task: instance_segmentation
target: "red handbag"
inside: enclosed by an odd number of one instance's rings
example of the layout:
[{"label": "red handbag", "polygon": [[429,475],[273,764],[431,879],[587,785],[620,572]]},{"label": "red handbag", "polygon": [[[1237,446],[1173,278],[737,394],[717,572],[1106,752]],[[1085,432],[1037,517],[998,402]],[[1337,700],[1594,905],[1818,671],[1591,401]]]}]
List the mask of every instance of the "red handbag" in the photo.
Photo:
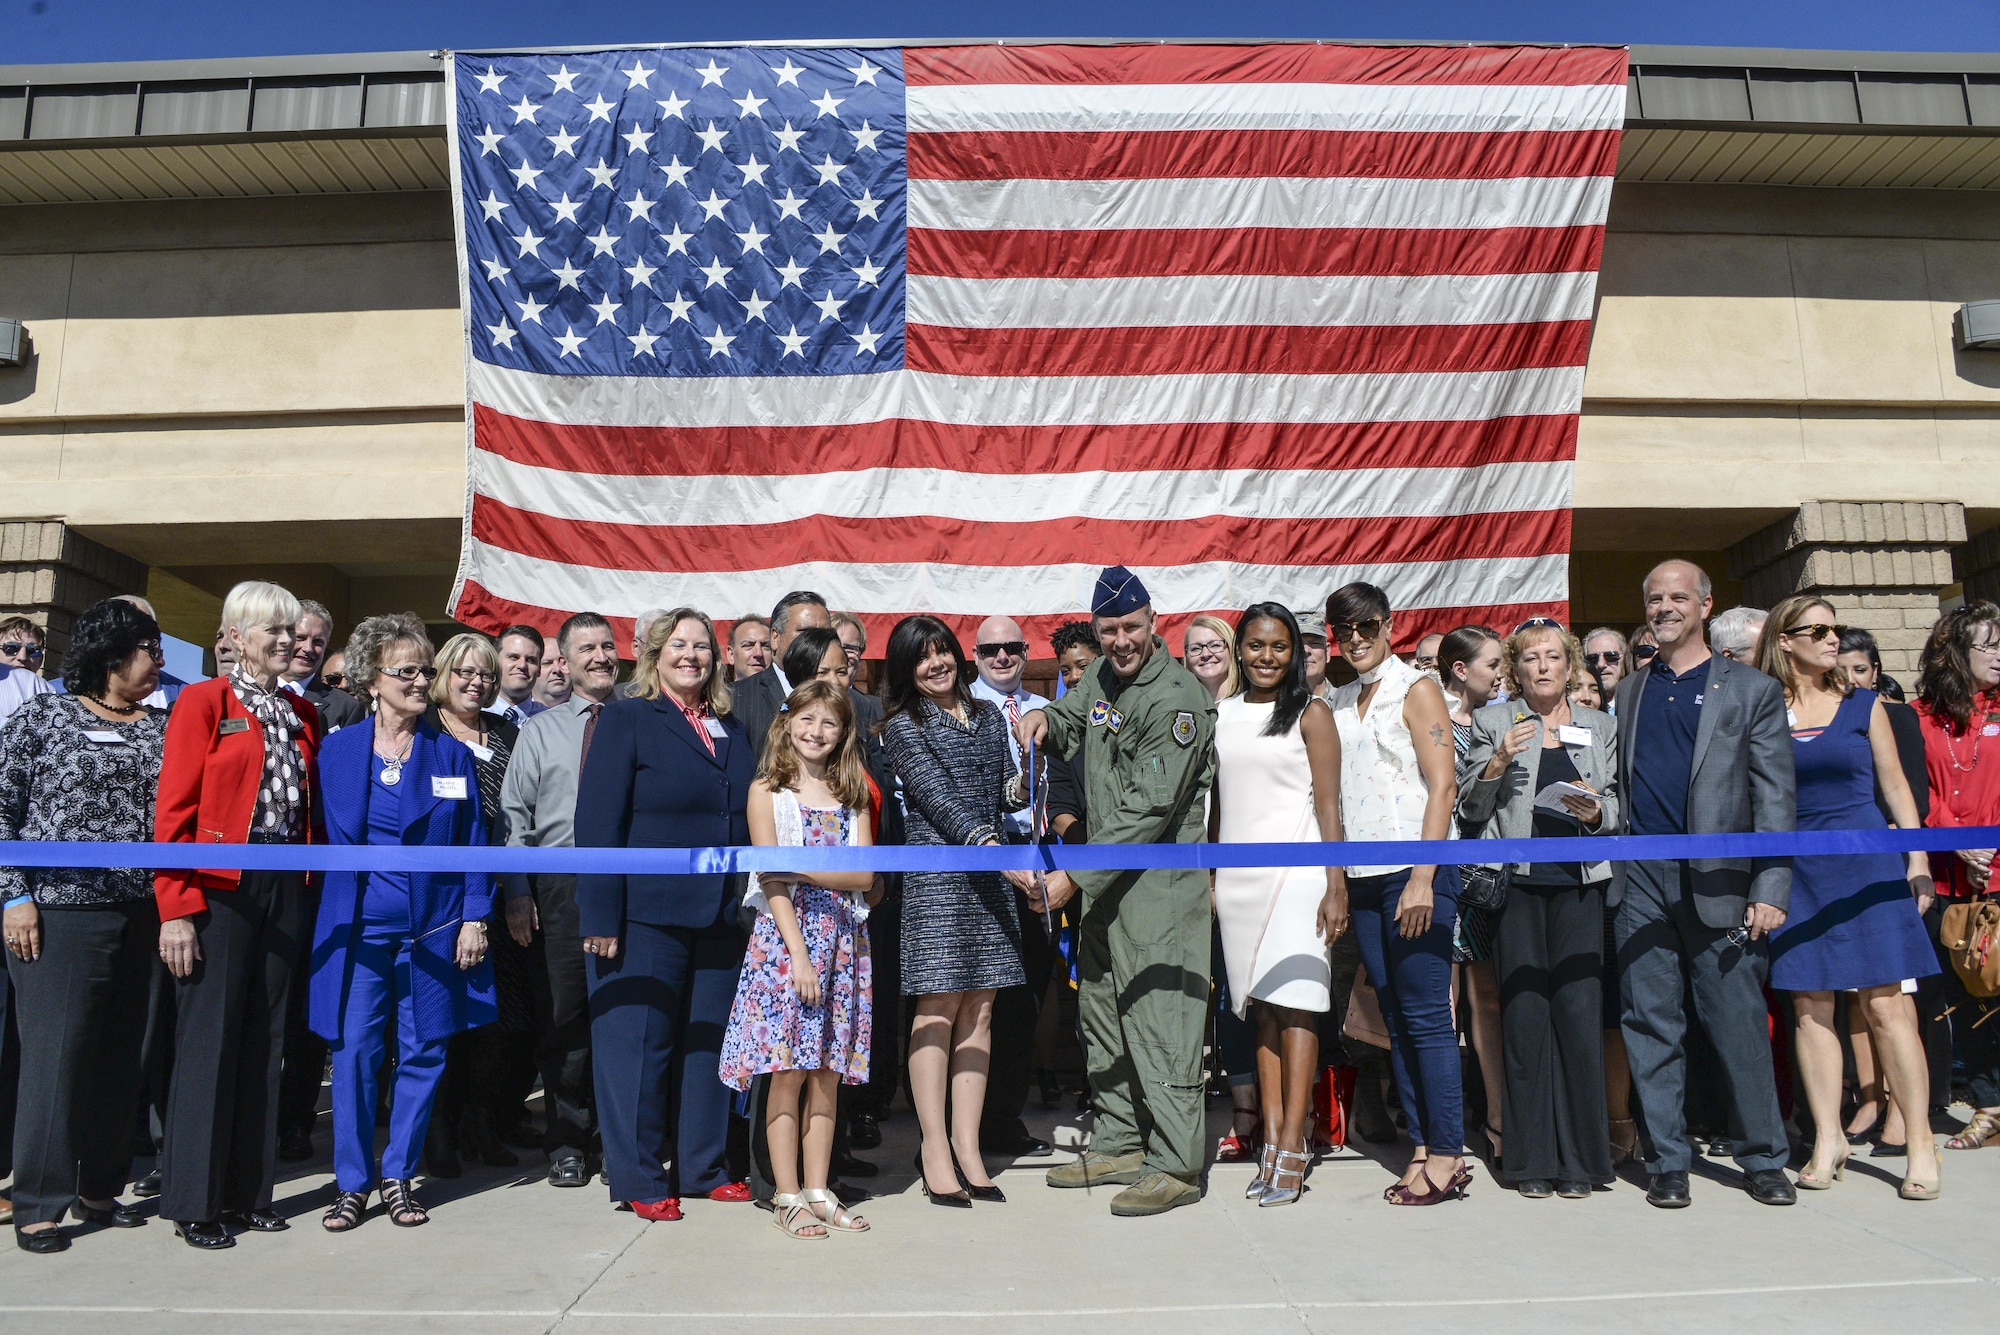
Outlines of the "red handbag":
[{"label": "red handbag", "polygon": [[1311,1147],[1323,1149],[1341,1149],[1347,1144],[1348,1120],[1357,1084],[1358,1069],[1352,1066],[1332,1065],[1322,1069],[1315,1083],[1312,1098],[1313,1129],[1310,1138]]}]

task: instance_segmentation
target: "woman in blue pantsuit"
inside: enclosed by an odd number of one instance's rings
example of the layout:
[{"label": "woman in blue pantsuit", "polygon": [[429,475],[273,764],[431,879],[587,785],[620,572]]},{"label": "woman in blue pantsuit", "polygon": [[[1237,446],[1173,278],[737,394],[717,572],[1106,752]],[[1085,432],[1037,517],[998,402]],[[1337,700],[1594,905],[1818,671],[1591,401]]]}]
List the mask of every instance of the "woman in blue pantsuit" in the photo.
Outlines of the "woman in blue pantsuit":
[{"label": "woman in blue pantsuit", "polygon": [[[683,1192],[708,1195],[729,1185],[724,1160],[731,1092],[718,1078],[720,1050],[745,952],[746,937],[737,920],[739,894],[731,876],[711,874],[578,875],[576,893],[587,965],[598,1120],[611,1196],[649,1221],[677,1220]],[[695,847],[749,843],[745,803],[756,771],[751,740],[729,710],[729,691],[721,684],[712,623],[701,612],[681,607],[654,620],[638,666],[634,697],[612,702],[585,730],[575,825],[577,847]]]},{"label": "woman in blue pantsuit", "polygon": [[[389,1140],[380,1162],[380,1188],[391,1222],[408,1228],[428,1221],[412,1190],[451,1036],[497,1018],[484,924],[492,903],[492,879],[486,872],[330,872],[325,879],[313,943],[310,1006],[311,1028],[331,1043],[335,1166],[338,1194],[321,1222],[328,1232],[347,1231],[357,1226],[378,1178],[374,1151],[378,1072],[391,1034],[398,1054]],[[358,626],[346,649],[348,678],[373,699],[370,721],[336,732],[321,753],[322,799],[330,844],[473,846],[485,844],[485,827],[472,752],[424,719],[435,656],[420,620],[404,614],[369,619]]]}]

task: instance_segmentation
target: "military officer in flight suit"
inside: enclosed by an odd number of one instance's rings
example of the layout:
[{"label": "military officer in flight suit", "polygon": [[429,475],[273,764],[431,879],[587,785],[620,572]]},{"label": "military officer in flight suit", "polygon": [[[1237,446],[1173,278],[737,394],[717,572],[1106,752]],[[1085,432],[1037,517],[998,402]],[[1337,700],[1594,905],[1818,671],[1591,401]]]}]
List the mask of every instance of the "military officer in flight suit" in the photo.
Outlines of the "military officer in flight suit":
[{"label": "military officer in flight suit", "polygon": [[[1139,871],[1082,870],[1050,875],[1045,897],[1058,908],[1080,889],[1083,901],[1079,937],[1079,1009],[1096,1122],[1089,1150],[1077,1160],[1047,1173],[1050,1187],[1125,1186],[1109,1207],[1114,1215],[1154,1215],[1198,1200],[1204,1146],[1203,1037],[1210,992],[1210,909],[1208,872],[1188,868]],[[1166,650],[1144,584],[1121,565],[1102,571],[1092,602],[1093,626],[1104,653],[1062,699],[1021,716],[1020,742],[1072,758],[1081,747],[1091,845],[1196,843],[1206,838],[1204,797],[1211,783],[1215,707],[1206,689]]]}]

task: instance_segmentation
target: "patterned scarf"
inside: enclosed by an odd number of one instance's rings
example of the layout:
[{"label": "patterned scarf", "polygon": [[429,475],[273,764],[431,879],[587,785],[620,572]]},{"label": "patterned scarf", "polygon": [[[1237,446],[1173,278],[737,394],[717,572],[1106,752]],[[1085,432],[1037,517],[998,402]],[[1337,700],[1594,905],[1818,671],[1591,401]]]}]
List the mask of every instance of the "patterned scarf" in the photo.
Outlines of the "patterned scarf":
[{"label": "patterned scarf", "polygon": [[303,824],[303,759],[297,741],[304,727],[284,691],[263,689],[238,666],[228,678],[239,703],[261,724],[264,740],[264,764],[253,819],[253,830],[295,839]]}]

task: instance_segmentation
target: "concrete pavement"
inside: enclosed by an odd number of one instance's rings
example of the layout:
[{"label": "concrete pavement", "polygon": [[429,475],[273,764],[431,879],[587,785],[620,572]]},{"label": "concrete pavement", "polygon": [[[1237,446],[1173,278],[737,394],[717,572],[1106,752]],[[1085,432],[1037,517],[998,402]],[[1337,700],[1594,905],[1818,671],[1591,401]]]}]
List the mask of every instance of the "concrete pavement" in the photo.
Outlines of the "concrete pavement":
[{"label": "concrete pavement", "polygon": [[[1049,1159],[998,1171],[1009,1203],[952,1211],[930,1206],[913,1185],[914,1116],[902,1111],[886,1125],[877,1197],[861,1206],[874,1232],[811,1242],[790,1241],[755,1207],[689,1201],[684,1222],[649,1225],[609,1207],[603,1187],[558,1191],[540,1181],[538,1155],[505,1172],[468,1165],[464,1178],[422,1187],[433,1221],[419,1230],[395,1229],[377,1208],[354,1234],[326,1236],[316,1223],[331,1191],[324,1164],[310,1164],[278,1192],[291,1232],[242,1236],[236,1249],[205,1255],[183,1245],[162,1220],[135,1231],[75,1231],[72,1249],[54,1258],[0,1250],[0,1331],[337,1333],[358,1330],[611,1335],[661,1329],[725,1332],[808,1329],[816,1317],[879,1331],[1089,1329],[1095,1332],[1412,1332],[1461,1323],[1486,1331],[1685,1331],[1698,1326],[1825,1332],[1971,1328],[1991,1322],[2000,1294],[2000,1261],[1988,1220],[2000,1190],[2000,1151],[1946,1155],[1943,1200],[1916,1205],[1894,1195],[1902,1160],[1853,1160],[1844,1183],[1786,1210],[1756,1205],[1736,1187],[1733,1167],[1715,1163],[1695,1179],[1693,1209],[1657,1212],[1630,1181],[1585,1201],[1526,1201],[1479,1173],[1468,1201],[1416,1211],[1381,1202],[1392,1157],[1348,1153],[1322,1161],[1299,1205],[1262,1211],[1242,1199],[1249,1166],[1216,1167],[1203,1203],[1148,1221],[1111,1218],[1107,1192],[1057,1192],[1040,1181]],[[1078,1119],[1042,1114],[1042,1131],[1070,1147],[1084,1134]]]}]

